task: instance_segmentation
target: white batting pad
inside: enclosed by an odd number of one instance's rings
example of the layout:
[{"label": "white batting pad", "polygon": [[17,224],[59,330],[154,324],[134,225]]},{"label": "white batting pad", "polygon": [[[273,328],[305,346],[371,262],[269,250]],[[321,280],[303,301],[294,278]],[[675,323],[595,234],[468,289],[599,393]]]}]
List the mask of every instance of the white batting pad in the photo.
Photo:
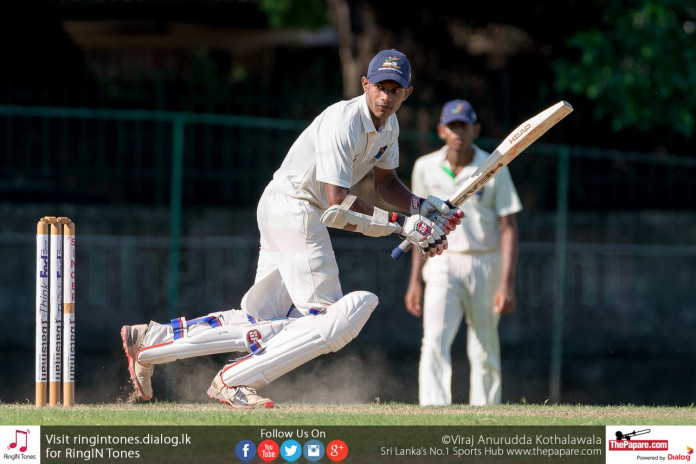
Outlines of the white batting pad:
[{"label": "white batting pad", "polygon": [[259,389],[292,370],[320,355],[339,350],[356,337],[378,304],[378,296],[366,291],[358,291],[347,294],[320,314],[296,319],[286,325],[284,329],[267,343],[264,351],[256,355],[250,355],[224,367],[219,373],[223,382],[230,387],[244,385]]},{"label": "white batting pad", "polygon": [[270,321],[265,321],[254,324],[250,323],[212,327],[206,324],[197,324],[196,331],[185,331],[187,336],[174,340],[172,335],[167,341],[143,348],[137,355],[137,360],[142,363],[151,364],[162,364],[185,358],[231,352],[244,352],[256,349],[264,344],[283,329],[292,319],[283,318]]}]

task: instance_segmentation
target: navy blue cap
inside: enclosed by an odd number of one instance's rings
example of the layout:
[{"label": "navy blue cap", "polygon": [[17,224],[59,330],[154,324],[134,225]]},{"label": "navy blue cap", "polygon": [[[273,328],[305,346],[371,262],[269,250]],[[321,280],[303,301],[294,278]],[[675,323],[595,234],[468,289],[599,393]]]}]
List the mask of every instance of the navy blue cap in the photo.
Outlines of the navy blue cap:
[{"label": "navy blue cap", "polygon": [[440,119],[440,124],[446,125],[451,123],[457,121],[473,124],[477,123],[477,117],[473,108],[469,102],[464,100],[453,100],[448,102],[443,106]]},{"label": "navy blue cap", "polygon": [[394,49],[379,51],[371,61],[368,68],[367,77],[372,84],[388,80],[392,80],[398,83],[405,89],[410,86],[411,72],[411,68],[408,58],[402,53]]}]

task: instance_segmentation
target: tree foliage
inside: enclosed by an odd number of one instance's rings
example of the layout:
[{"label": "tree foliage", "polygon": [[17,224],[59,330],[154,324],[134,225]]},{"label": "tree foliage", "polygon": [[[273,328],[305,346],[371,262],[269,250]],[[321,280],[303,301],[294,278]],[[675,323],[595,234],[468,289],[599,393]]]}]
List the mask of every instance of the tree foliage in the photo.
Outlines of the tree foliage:
[{"label": "tree foliage", "polygon": [[259,7],[267,16],[270,24],[273,28],[291,27],[305,27],[313,29],[326,25],[329,22],[326,8],[322,0],[260,0]]},{"label": "tree foliage", "polygon": [[567,46],[579,49],[579,58],[575,61],[564,59],[553,63],[557,78],[558,91],[568,91],[585,97],[593,103],[596,118],[609,117],[614,131],[631,128],[643,131],[659,127],[669,127],[688,138],[692,136],[695,130],[696,90],[696,2],[681,0],[596,0],[603,10],[600,27],[575,33],[568,39]]}]

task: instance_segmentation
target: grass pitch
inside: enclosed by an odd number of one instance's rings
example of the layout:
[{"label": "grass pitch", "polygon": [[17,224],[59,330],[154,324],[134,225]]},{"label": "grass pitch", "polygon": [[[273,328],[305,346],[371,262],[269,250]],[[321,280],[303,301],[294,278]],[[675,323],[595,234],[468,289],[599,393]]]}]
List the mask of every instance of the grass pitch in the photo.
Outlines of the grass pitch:
[{"label": "grass pitch", "polygon": [[688,407],[655,407],[624,405],[619,406],[539,405],[512,404],[482,407],[458,405],[442,407],[421,407],[416,405],[392,403],[376,403],[347,406],[343,405],[284,403],[268,410],[236,410],[219,403],[178,403],[155,402],[142,404],[130,404],[126,403],[81,405],[69,408],[37,408],[30,404],[0,404],[0,420],[3,425],[223,425],[271,426],[296,425],[315,426],[355,425],[510,425],[517,426],[534,425],[547,426],[578,425],[597,426],[623,424],[640,425],[696,425],[696,409],[693,405]]}]

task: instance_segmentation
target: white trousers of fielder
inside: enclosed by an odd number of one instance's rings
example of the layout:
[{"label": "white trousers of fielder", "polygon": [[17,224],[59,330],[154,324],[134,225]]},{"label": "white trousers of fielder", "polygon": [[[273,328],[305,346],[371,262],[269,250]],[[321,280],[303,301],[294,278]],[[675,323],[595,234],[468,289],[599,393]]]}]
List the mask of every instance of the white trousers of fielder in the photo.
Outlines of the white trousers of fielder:
[{"label": "white trousers of fielder", "polygon": [[462,321],[465,320],[467,328],[467,353],[470,365],[470,387],[469,404],[475,405],[500,404],[502,384],[500,348],[498,329],[499,316],[493,313],[493,298],[501,281],[502,265],[500,251],[491,253],[469,254],[449,252],[427,262],[423,271],[425,285],[423,313],[423,334],[419,372],[419,404],[424,405],[447,405],[452,403],[452,371],[451,348]]}]

